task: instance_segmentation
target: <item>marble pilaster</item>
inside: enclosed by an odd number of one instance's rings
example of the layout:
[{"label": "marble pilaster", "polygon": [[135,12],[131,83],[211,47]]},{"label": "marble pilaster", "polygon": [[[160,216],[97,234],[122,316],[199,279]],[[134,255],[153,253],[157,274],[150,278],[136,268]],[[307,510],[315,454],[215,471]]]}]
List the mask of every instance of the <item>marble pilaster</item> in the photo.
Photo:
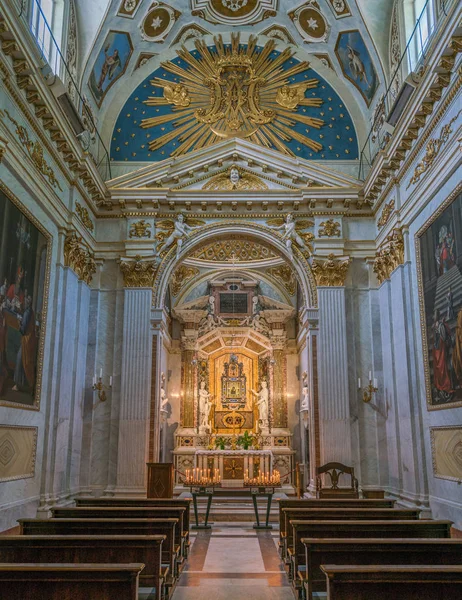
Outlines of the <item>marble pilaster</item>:
[{"label": "marble pilaster", "polygon": [[124,292],[124,302],[121,385],[116,486],[114,493],[129,494],[145,493],[146,480],[146,461],[148,449],[148,434],[151,387],[152,335],[150,323],[151,300],[152,294],[151,289],[137,288],[126,288]]}]

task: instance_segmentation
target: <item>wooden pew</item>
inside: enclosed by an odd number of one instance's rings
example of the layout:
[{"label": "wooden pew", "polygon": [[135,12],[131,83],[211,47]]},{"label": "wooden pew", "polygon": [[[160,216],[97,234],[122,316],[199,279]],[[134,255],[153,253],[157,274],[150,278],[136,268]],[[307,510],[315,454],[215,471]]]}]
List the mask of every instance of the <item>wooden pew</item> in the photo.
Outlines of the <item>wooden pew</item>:
[{"label": "wooden pew", "polygon": [[125,497],[101,497],[97,498],[87,497],[77,497],[74,499],[77,507],[119,506],[134,507],[148,507],[153,506],[166,507],[170,506],[175,507],[183,507],[186,509],[183,515],[183,530],[189,537],[190,523],[190,512],[192,499],[188,498],[147,498]]},{"label": "wooden pew", "polygon": [[38,563],[30,564],[6,564],[0,563],[0,600],[23,600],[27,599],[60,600],[71,598],[75,600],[113,600],[119,598],[125,600],[138,600],[138,577],[144,566],[143,564],[97,564],[42,564]]},{"label": "wooden pew", "polygon": [[365,520],[319,520],[315,521],[291,520],[290,524],[292,528],[292,543],[288,550],[289,562],[289,575],[295,588],[300,590],[302,581],[298,574],[300,564],[305,564],[305,548],[301,538],[441,538],[450,538],[451,521],[441,520],[410,520],[406,521],[384,520],[369,521]]},{"label": "wooden pew", "polygon": [[177,555],[175,547],[175,533],[179,522],[177,518],[159,519],[61,519],[56,518],[46,519],[23,518],[18,520],[21,535],[31,535],[35,536],[50,535],[72,535],[99,536],[104,535],[129,536],[162,535],[166,537],[162,547],[162,564],[169,567],[166,583],[170,587],[174,584],[179,573],[178,565],[176,561]]},{"label": "wooden pew", "polygon": [[154,598],[160,600],[163,596],[163,583],[167,573],[161,568],[162,546],[166,536],[66,536],[33,536],[20,535],[16,536],[0,536],[0,559],[2,563],[66,563],[87,564],[96,562],[109,564],[142,563],[146,566],[139,577],[140,586],[155,588]]},{"label": "wooden pew", "polygon": [[324,499],[310,498],[308,499],[283,499],[279,500],[279,519],[280,535],[284,536],[286,532],[284,519],[284,515],[281,509],[288,508],[318,508],[316,507],[326,508],[393,508],[396,500],[388,499],[371,500],[369,499]]},{"label": "wooden pew", "polygon": [[364,539],[324,539],[302,538],[302,542],[305,547],[305,563],[303,573],[307,600],[312,600],[314,592],[326,592],[326,577],[321,568],[321,564],[354,565],[367,565],[374,564],[389,565],[393,564],[422,565],[431,563],[435,565],[460,565],[462,561],[462,539],[378,539],[374,538]]},{"label": "wooden pew", "polygon": [[393,597],[408,600],[455,600],[462,597],[462,566],[432,565],[425,566],[393,565],[347,566],[329,565],[323,565],[322,569],[327,577],[327,600],[389,600]]},{"label": "wooden pew", "polygon": [[151,518],[155,519],[172,518],[179,518],[179,527],[176,528],[176,534],[175,543],[180,549],[179,560],[186,555],[185,547],[187,540],[184,535],[184,516],[187,511],[186,507],[160,507],[156,506],[152,507],[123,507],[116,506],[106,507],[62,507],[52,508],[51,511],[53,518],[81,519],[82,518],[113,518],[117,519],[134,518],[140,519]]},{"label": "wooden pew", "polygon": [[419,519],[421,510],[416,509],[372,508],[282,508],[284,519],[284,528],[287,533],[285,537],[281,537],[281,556],[285,561],[287,558],[287,549],[291,546],[292,540],[292,530],[289,526],[290,520],[397,520],[414,520]]}]

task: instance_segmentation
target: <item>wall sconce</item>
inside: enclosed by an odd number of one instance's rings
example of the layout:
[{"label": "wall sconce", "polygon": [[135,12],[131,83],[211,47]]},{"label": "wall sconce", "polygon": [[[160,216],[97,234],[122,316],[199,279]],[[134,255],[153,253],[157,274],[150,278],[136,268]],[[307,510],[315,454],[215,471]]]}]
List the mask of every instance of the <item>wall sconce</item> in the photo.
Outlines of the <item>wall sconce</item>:
[{"label": "wall sconce", "polygon": [[[98,380],[96,374],[94,375],[92,389],[98,392],[98,398],[100,402],[105,402],[107,398],[105,389],[108,389],[107,387],[103,385],[102,378],[103,373],[101,368]],[[112,386],[112,376],[110,376],[109,380],[109,390]]]},{"label": "wall sconce", "polygon": [[[373,395],[378,391],[377,382],[376,378],[372,379],[372,374],[369,370],[369,377],[368,384],[363,391],[363,401],[368,404],[372,399]],[[358,389],[361,389],[361,380],[359,377],[358,382]]]}]

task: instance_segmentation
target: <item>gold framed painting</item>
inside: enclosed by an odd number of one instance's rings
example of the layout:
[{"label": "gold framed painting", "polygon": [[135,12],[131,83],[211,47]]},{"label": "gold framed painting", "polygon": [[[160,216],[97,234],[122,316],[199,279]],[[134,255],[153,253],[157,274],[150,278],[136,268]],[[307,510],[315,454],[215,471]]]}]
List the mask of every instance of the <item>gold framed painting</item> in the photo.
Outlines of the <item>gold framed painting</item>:
[{"label": "gold framed painting", "polygon": [[35,217],[4,184],[0,182],[0,371],[0,405],[24,409],[39,410],[40,400],[45,331],[51,260],[50,244],[52,236]]},{"label": "gold framed painting", "polygon": [[430,428],[432,455],[433,472],[435,477],[458,482],[462,482],[462,425],[456,426],[443,426]]},{"label": "gold framed painting", "polygon": [[462,406],[462,183],[456,188],[419,230],[415,236],[416,261],[425,376],[427,403],[428,410],[448,409]]}]

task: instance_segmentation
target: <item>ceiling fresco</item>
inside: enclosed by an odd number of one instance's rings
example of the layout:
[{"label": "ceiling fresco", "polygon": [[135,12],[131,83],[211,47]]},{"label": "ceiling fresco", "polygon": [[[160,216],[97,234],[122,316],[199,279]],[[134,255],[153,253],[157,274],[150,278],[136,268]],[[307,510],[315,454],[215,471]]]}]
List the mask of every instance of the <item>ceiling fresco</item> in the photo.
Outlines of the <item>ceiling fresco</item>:
[{"label": "ceiling fresco", "polygon": [[345,160],[358,158],[358,145],[353,122],[342,100],[329,84],[304,62],[296,60],[289,49],[279,53],[271,40],[262,48],[254,38],[247,44],[239,44],[239,36],[235,35],[228,46],[218,37],[213,47],[197,41],[195,51],[179,50],[177,58],[164,63],[143,81],[133,92],[120,113],[113,132],[111,147],[112,160],[136,161],[159,160],[209,146],[223,139],[237,137],[248,139],[258,145],[278,150],[286,154],[311,159]]}]

